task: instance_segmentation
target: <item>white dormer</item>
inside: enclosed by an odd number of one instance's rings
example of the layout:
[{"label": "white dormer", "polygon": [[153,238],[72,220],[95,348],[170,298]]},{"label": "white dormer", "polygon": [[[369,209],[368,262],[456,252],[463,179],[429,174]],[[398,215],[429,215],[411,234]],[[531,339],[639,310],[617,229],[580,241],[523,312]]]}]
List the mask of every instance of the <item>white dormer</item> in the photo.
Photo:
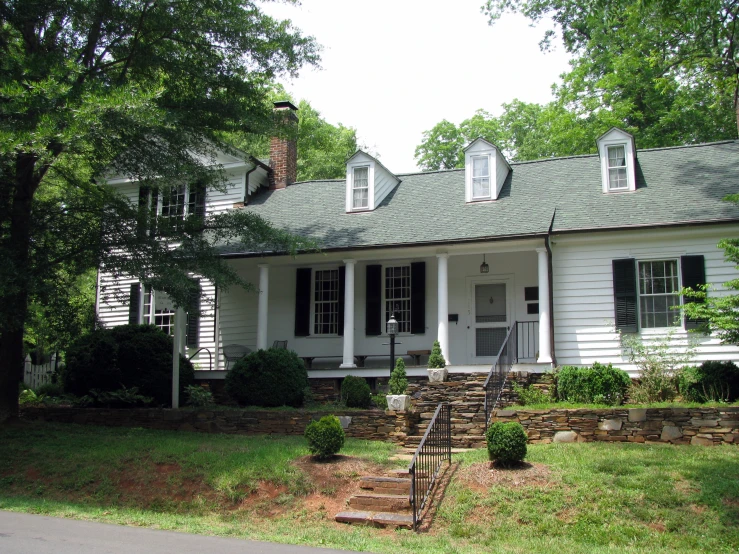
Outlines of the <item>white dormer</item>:
[{"label": "white dormer", "polygon": [[365,212],[374,210],[395,187],[401,181],[382,165],[377,159],[359,149],[347,162],[346,185],[346,212]]},{"label": "white dormer", "polygon": [[466,202],[488,201],[497,199],[511,168],[505,158],[494,145],[482,138],[478,138],[465,148],[465,176]]},{"label": "white dormer", "polygon": [[597,139],[598,151],[601,161],[602,189],[604,193],[611,193],[636,191],[635,166],[636,149],[633,135],[616,127],[612,128]]}]

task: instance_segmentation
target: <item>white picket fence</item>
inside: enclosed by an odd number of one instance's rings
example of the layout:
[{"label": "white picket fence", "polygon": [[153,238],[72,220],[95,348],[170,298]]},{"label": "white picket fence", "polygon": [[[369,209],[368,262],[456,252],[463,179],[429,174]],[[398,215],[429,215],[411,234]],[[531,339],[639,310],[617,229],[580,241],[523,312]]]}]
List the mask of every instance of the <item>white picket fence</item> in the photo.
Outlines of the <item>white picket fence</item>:
[{"label": "white picket fence", "polygon": [[25,385],[33,389],[35,389],[43,384],[50,383],[56,364],[56,354],[52,354],[49,362],[44,364],[38,365],[32,364],[30,355],[27,355],[25,360],[24,381]]}]

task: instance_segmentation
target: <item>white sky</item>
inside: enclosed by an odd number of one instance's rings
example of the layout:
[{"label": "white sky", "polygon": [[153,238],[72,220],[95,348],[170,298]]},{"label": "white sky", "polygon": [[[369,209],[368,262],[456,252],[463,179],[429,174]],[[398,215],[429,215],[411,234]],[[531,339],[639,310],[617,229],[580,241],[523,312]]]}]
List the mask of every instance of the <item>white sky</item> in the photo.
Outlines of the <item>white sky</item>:
[{"label": "white sky", "polygon": [[298,78],[282,82],[296,99],[306,99],[328,122],[353,127],[357,130],[359,142],[377,156],[394,174],[415,171],[414,151],[422,139],[422,133],[443,119],[459,123],[481,108],[499,116],[501,104],[517,98],[523,101],[545,103],[551,99],[551,86],[568,67],[568,57],[561,46],[551,53],[541,53],[538,45],[547,26],[531,28],[525,17],[506,15],[491,28],[480,10],[483,0],[377,0],[358,2],[354,0],[304,0],[301,6],[267,4],[264,10],[277,17],[289,19],[306,34],[313,35],[323,47],[321,69],[303,69]]}]

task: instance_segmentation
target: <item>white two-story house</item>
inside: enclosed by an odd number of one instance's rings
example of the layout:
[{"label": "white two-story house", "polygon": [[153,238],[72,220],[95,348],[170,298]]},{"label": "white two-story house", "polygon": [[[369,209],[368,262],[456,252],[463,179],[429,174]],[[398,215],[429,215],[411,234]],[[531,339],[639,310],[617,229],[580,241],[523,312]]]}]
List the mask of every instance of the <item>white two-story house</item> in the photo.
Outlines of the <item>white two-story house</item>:
[{"label": "white two-story house", "polygon": [[[320,252],[291,256],[258,254],[224,246],[222,254],[259,292],[247,292],[237,287],[221,292],[203,281],[202,315],[188,322],[188,350],[204,349],[193,360],[211,378],[225,375],[224,346],[235,344],[255,350],[282,340],[308,362],[310,377],[388,376],[390,364],[386,324],[392,312],[398,322],[397,353],[408,355],[409,374],[425,374],[424,354],[438,339],[451,372],[487,371],[514,327],[517,361],[551,365],[609,363],[633,371],[620,346],[618,331],[650,337],[673,331],[676,338],[685,338],[691,325],[673,307],[681,305],[680,287],[706,283],[717,286],[739,275],[717,247],[718,240],[739,234],[739,208],[721,199],[739,190],[739,141],[644,150],[636,148],[638,139],[615,127],[598,139],[598,154],[515,163],[507,161],[497,146],[478,138],[465,149],[465,169],[395,174],[374,157],[359,150],[347,162],[345,179],[295,182],[297,146],[289,140],[272,139],[270,161],[227,157],[219,160],[231,177],[228,191],[197,191],[183,184],[158,211],[251,209],[277,226],[319,242]],[[129,304],[100,295],[97,314],[105,325],[150,321],[170,331],[174,313],[164,297],[129,280],[110,281],[101,273],[101,284],[131,292]],[[696,360],[739,360],[739,349],[709,337],[699,337]],[[136,183],[121,179],[113,183],[135,203],[142,195]],[[295,107],[285,101],[276,107],[294,113]]]}]

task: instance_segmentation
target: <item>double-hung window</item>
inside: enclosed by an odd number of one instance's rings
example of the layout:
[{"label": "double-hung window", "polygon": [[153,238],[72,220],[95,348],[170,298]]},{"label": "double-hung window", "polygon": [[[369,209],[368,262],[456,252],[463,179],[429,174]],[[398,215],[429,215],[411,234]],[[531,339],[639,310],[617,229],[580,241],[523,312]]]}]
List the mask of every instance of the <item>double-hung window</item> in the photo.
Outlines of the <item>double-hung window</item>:
[{"label": "double-hung window", "polygon": [[393,312],[398,323],[398,331],[401,333],[411,333],[411,265],[403,265],[399,266],[385,267],[385,321],[390,320],[390,316]]},{"label": "double-hung window", "polygon": [[678,267],[677,260],[663,260],[659,261],[638,261],[638,285],[640,318],[641,328],[659,328],[680,325],[679,312],[672,307],[680,305]]},{"label": "double-hung window", "polygon": [[339,269],[326,269],[314,271],[314,324],[313,335],[335,335],[339,333]]},{"label": "double-hung window", "polygon": [[369,166],[363,166],[361,167],[354,167],[352,171],[352,209],[364,209],[369,207]]},{"label": "double-hung window", "polygon": [[608,190],[624,190],[628,189],[628,183],[625,149],[624,144],[617,146],[607,146],[608,162]]},{"label": "double-hung window", "polygon": [[489,156],[476,156],[472,158],[472,195],[473,199],[477,199],[490,198],[491,194],[490,185],[490,171]]},{"label": "double-hung window", "polygon": [[190,186],[182,185],[169,188],[162,193],[160,214],[162,221],[162,228],[165,232],[183,231],[186,218],[196,217],[203,218],[205,214],[205,199],[206,195],[205,188],[202,183],[197,183]]}]

